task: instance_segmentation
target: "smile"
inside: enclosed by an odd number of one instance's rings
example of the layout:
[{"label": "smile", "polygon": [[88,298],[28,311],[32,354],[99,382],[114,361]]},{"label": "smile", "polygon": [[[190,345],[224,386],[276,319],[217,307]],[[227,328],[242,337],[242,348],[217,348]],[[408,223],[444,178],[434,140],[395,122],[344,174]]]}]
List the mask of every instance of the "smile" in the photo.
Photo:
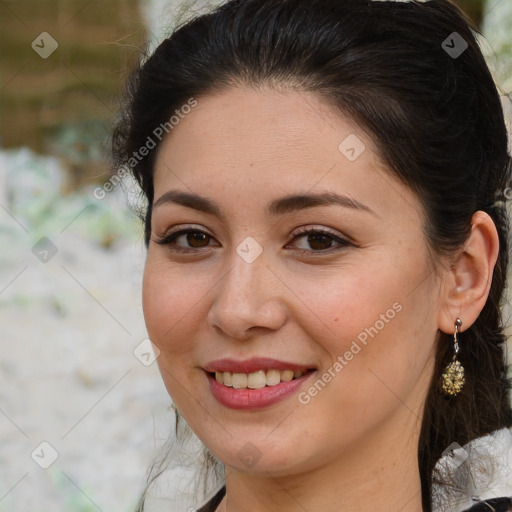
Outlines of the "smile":
[{"label": "smile", "polygon": [[239,410],[252,410],[263,409],[283,400],[295,393],[317,370],[303,365],[266,358],[254,358],[249,360],[241,361],[230,359],[218,360],[207,365],[203,368],[207,377],[210,390],[214,398],[222,405],[229,408]]},{"label": "smile", "polygon": [[288,382],[301,377],[304,373],[300,371],[286,370],[282,371],[275,369],[270,369],[266,371],[262,370],[250,373],[215,372],[215,378],[217,382],[227,387],[232,387],[236,389],[260,389],[269,386],[274,386],[284,382]]}]

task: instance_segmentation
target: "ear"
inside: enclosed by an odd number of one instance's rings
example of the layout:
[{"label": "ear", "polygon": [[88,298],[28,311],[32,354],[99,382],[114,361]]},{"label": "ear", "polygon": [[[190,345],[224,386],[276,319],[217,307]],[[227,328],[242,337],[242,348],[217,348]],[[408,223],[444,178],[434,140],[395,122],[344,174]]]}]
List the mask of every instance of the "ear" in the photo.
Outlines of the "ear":
[{"label": "ear", "polygon": [[440,330],[446,333],[453,333],[455,329],[454,323],[458,317],[462,320],[461,332],[469,328],[475,321],[484,307],[488,297],[491,285],[493,272],[499,254],[499,239],[495,224],[489,215],[482,211],[476,211],[473,216],[471,222],[471,232],[464,246],[457,254],[449,271],[447,271],[443,279],[441,307],[439,311],[438,326]]}]

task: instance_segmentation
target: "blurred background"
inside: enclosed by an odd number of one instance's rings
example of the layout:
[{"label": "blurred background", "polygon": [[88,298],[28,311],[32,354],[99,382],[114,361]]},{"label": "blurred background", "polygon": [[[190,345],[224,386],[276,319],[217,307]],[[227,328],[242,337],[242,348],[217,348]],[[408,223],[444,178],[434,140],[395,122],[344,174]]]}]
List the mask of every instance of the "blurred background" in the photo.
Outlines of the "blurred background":
[{"label": "blurred background", "polygon": [[[145,482],[147,468],[172,428],[170,402],[149,349],[141,308],[141,276],[144,259],[141,225],[129,206],[137,203],[137,191],[129,179],[120,184],[111,178],[108,162],[109,137],[116,116],[123,84],[129,70],[146,47],[153,48],[176,22],[178,12],[194,2],[149,0],[0,0],[0,512],[47,512],[51,510],[127,512],[134,509]],[[512,0],[460,0],[456,1],[480,27],[486,37],[483,47],[498,84],[504,92],[512,93]],[[153,510],[166,509],[165,500],[156,501]],[[504,100],[510,126],[512,116],[510,102]]]}]

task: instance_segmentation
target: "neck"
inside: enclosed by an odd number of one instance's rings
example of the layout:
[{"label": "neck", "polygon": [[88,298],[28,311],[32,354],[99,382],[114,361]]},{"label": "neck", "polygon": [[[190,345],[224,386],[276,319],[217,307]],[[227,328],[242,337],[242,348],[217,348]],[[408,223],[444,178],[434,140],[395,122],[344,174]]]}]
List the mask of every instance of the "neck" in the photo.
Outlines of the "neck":
[{"label": "neck", "polygon": [[364,444],[352,447],[340,454],[332,454],[332,458],[328,463],[309,471],[287,476],[272,476],[268,473],[261,475],[243,473],[233,468],[226,467],[226,495],[216,512],[294,512],[306,510],[322,510],[322,512],[359,512],[363,510],[378,510],[382,512],[422,512],[422,497],[417,455],[419,428],[414,428],[414,435],[407,437],[402,434],[411,431],[411,417],[399,429],[394,421],[394,429],[380,427],[378,433],[366,439]]}]

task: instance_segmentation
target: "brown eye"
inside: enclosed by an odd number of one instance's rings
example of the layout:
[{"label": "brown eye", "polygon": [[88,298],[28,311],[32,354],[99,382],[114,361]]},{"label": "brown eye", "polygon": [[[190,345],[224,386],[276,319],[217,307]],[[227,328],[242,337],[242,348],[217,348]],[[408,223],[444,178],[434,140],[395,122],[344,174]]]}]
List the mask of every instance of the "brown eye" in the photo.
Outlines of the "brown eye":
[{"label": "brown eye", "polygon": [[304,253],[326,253],[335,251],[343,248],[347,246],[352,245],[349,241],[344,239],[339,236],[324,230],[309,228],[304,228],[291,240],[294,242],[302,239],[305,243],[298,247],[298,250]]},{"label": "brown eye", "polygon": [[203,231],[195,229],[183,229],[153,240],[158,244],[168,246],[170,250],[177,252],[192,252],[210,246],[209,242],[214,238],[207,233]]},{"label": "brown eye", "polygon": [[329,249],[332,245],[333,237],[329,235],[322,233],[318,233],[312,234],[307,235],[307,240],[310,247],[316,250],[322,250]]},{"label": "brown eye", "polygon": [[[198,248],[203,247],[207,245],[210,237],[206,233],[197,231],[188,231],[185,235],[181,235],[186,237],[187,243],[192,247]],[[206,244],[203,243],[206,241]]]}]

